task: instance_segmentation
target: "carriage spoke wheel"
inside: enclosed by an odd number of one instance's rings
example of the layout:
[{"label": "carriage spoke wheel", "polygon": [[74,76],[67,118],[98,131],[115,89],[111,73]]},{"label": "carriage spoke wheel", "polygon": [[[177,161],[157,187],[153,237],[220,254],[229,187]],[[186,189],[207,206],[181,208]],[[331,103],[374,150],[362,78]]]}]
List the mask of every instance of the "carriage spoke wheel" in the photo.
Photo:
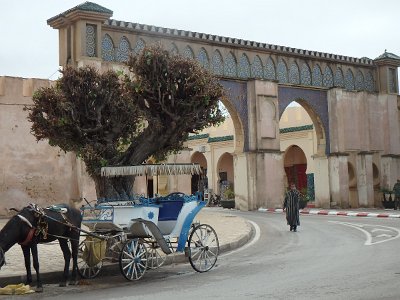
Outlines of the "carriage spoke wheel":
[{"label": "carriage spoke wheel", "polygon": [[147,268],[150,269],[156,269],[160,267],[165,263],[167,255],[163,252],[159,245],[154,241],[147,241],[148,249],[148,259]]},{"label": "carriage spoke wheel", "polygon": [[138,239],[132,239],[124,243],[120,256],[119,260],[120,270],[124,277],[129,281],[138,280],[143,277],[147,267],[148,255],[147,249],[144,243]]},{"label": "carriage spoke wheel", "polygon": [[219,252],[219,243],[217,235],[214,229],[210,225],[202,224],[195,227],[192,231],[188,240],[188,255],[189,261],[192,267],[198,272],[206,272],[210,270],[216,263]]},{"label": "carriage spoke wheel", "polygon": [[103,261],[101,259],[97,264],[89,265],[87,261],[84,257],[88,250],[85,241],[82,241],[79,246],[78,251],[78,255],[77,262],[78,268],[77,270],[79,274],[82,278],[89,279],[95,278],[99,273],[103,265]]}]

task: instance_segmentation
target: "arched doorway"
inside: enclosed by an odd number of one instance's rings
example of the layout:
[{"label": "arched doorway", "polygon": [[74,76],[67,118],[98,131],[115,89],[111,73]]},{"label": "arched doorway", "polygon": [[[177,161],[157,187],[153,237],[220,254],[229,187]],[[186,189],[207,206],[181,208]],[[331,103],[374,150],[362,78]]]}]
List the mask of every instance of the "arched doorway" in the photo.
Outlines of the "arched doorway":
[{"label": "arched doorway", "polygon": [[232,154],[225,152],[220,157],[218,161],[217,167],[218,179],[218,192],[220,196],[226,189],[226,188],[230,187],[234,190],[234,175],[233,158]]},{"label": "arched doorway", "polygon": [[352,163],[348,162],[347,164],[348,166],[349,194],[349,204],[350,208],[358,208],[359,206],[358,194],[357,185],[357,178],[355,169]]},{"label": "arched doorway", "polygon": [[202,174],[198,175],[196,174],[192,175],[191,182],[191,193],[193,194],[198,191],[200,192],[204,192],[205,191],[203,190],[208,188],[207,167],[207,162],[206,158],[203,153],[199,152],[195,152],[192,156],[191,159],[191,163],[198,163],[200,166],[202,170]]},{"label": "arched doorway", "polygon": [[300,147],[296,145],[292,145],[285,151],[284,162],[284,167],[287,180],[288,187],[291,182],[295,183],[298,190],[304,193],[307,188],[307,177],[306,173],[307,167],[307,159],[304,152]]}]

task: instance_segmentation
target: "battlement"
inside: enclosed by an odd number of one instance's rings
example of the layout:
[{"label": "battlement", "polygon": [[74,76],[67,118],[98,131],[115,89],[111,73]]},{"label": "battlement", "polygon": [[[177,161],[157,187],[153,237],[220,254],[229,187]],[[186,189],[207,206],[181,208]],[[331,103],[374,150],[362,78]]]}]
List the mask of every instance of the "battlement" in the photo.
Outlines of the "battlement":
[{"label": "battlement", "polygon": [[30,100],[36,90],[43,87],[50,87],[53,81],[46,79],[31,78],[27,78],[4,76],[0,76],[0,104],[27,104]]}]

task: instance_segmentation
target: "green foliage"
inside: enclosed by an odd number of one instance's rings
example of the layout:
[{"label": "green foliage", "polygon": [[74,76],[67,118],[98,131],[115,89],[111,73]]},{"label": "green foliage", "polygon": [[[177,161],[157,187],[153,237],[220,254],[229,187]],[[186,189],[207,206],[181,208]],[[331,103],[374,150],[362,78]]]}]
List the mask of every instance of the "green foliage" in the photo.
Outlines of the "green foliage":
[{"label": "green foliage", "polygon": [[50,145],[59,147],[66,152],[73,152],[83,159],[92,177],[99,176],[101,166],[139,164],[151,156],[161,160],[170,153],[180,151],[189,134],[223,122],[224,118],[218,105],[218,101],[223,95],[223,88],[210,72],[201,67],[196,61],[170,54],[158,44],[144,49],[141,55],[131,58],[128,64],[130,74],[125,74],[121,71],[109,71],[102,74],[90,66],[77,69],[66,67],[62,72],[62,76],[53,87],[38,89],[33,96],[33,105],[26,107],[29,113],[28,118],[32,123],[31,133],[39,140],[47,139]]},{"label": "green foliage", "polygon": [[235,198],[235,194],[233,189],[230,187],[228,187],[224,192],[224,198],[228,200],[233,199]]}]

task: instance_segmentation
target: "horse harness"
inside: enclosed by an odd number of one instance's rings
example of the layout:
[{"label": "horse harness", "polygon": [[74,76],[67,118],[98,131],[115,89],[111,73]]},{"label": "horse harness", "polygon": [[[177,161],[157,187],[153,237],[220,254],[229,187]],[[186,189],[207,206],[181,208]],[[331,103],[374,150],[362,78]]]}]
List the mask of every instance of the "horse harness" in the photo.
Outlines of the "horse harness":
[{"label": "horse harness", "polygon": [[[30,229],[24,241],[18,243],[22,246],[26,246],[32,243],[34,237],[38,237],[41,236],[45,241],[48,237],[50,235],[60,238],[68,238],[66,237],[53,235],[48,233],[48,223],[46,220],[46,218],[68,226],[72,229],[73,225],[69,222],[64,214],[67,210],[61,210],[57,209],[57,210],[63,218],[66,223],[61,222],[47,215],[43,209],[36,204],[31,203],[28,207],[32,212],[34,216],[37,221],[36,227],[32,225],[32,223],[25,217],[19,214],[17,216],[25,223],[30,227]],[[47,209],[54,209],[55,211],[55,207],[51,207]]]}]

